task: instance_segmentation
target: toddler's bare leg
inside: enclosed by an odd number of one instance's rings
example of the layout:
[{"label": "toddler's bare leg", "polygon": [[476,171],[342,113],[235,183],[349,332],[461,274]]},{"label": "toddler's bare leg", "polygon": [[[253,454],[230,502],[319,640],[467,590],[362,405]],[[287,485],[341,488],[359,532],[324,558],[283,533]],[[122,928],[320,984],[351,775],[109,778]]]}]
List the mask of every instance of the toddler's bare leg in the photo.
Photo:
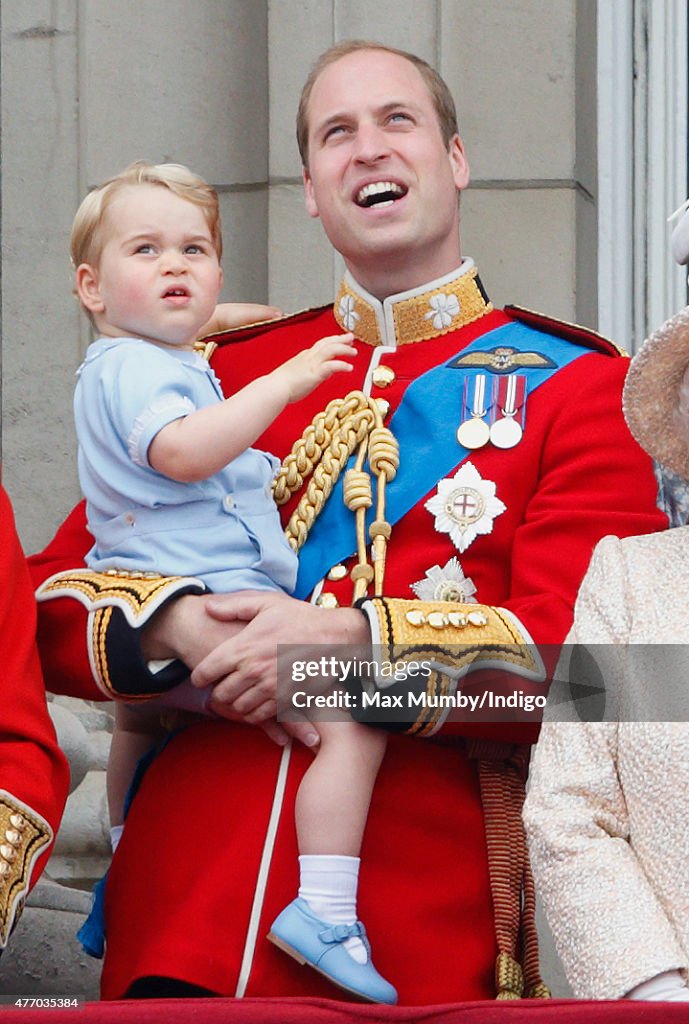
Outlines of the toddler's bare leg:
[{"label": "toddler's bare leg", "polygon": [[144,706],[131,707],[122,703],[117,703],[115,707],[115,723],[109,756],[106,785],[111,827],[121,825],[124,820],[124,806],[127,793],[138,761],[165,732],[160,721],[160,712],[147,712]]},{"label": "toddler's bare leg", "polygon": [[[357,898],[360,848],[374,784],[386,748],[387,738],[384,732],[353,722],[320,722],[316,724],[322,741],[317,755],[304,776],[297,795],[296,818],[299,849],[299,895],[273,922],[269,938],[301,962],[305,960],[348,989],[375,1001],[396,1002],[396,991],[374,968],[357,913]],[[343,928],[340,936],[327,942],[343,945],[333,954],[332,967],[324,966],[333,949],[322,937],[324,922]],[[319,941],[324,955],[321,959],[314,955],[314,948],[319,949]],[[348,956],[341,960],[342,948]]]},{"label": "toddler's bare leg", "polygon": [[298,842],[300,854],[314,855],[343,855],[358,858],[375,780],[386,748],[387,738],[385,732],[351,721],[330,722],[318,721],[317,726],[321,739],[317,755],[304,776],[298,792],[295,809]]}]

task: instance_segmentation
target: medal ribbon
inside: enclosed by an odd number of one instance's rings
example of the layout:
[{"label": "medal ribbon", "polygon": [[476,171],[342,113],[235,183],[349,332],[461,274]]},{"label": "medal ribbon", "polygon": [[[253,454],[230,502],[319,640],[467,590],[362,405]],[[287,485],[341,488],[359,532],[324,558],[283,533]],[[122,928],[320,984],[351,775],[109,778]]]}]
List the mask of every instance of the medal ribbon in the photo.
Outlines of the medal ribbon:
[{"label": "medal ribbon", "polygon": [[[482,418],[486,413],[485,395],[486,391],[486,378],[485,374],[478,374],[475,376],[474,389],[474,394],[473,401],[471,405],[471,415]],[[467,384],[470,382],[467,378]]]},{"label": "medal ribbon", "polygon": [[[497,346],[508,346],[520,352],[545,351],[556,366],[517,368],[528,379],[529,395],[559,370],[590,351],[562,338],[539,331],[520,323],[510,323],[497,328],[477,338],[450,359],[417,378],[407,388],[389,426],[400,444],[400,465],[395,479],[386,486],[386,519],[391,525],[398,521],[444,478],[454,471],[472,453],[457,442],[455,431],[448,426],[457,421],[458,373],[473,377],[490,371],[488,367],[452,367],[451,363],[470,352],[488,351]],[[342,473],[329,499],[313,525],[299,556],[299,568],[295,596],[305,599],[333,565],[346,559],[356,550],[355,518],[344,504],[342,494],[344,473]],[[375,509],[371,509],[366,523],[373,520]]]},{"label": "medal ribbon", "polygon": [[499,377],[494,380],[497,393],[495,404],[496,411],[495,418],[512,417],[519,411],[521,415],[518,419],[523,420],[523,410],[526,394],[526,379],[524,374],[515,374]]}]

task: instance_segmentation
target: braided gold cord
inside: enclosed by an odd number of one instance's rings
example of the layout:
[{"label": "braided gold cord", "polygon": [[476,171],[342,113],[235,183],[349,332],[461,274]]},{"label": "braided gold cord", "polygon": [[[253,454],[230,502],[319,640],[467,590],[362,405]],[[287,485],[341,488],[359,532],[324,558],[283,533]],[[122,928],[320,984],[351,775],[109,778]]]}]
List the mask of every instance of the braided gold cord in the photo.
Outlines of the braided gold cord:
[{"label": "braided gold cord", "polygon": [[536,999],[540,998],[544,999],[548,999],[552,998],[552,994],[548,986],[545,983],[541,982],[526,992],[526,998]]},{"label": "braided gold cord", "polygon": [[355,524],[357,564],[350,573],[354,586],[353,593],[353,601],[357,601],[366,595],[369,585],[374,577],[373,569],[368,565],[366,535],[365,530],[367,508],[373,504],[372,490],[370,476],[364,469],[365,462],[368,449],[368,436],[359,445],[353,473],[365,475],[369,481],[368,489],[371,494],[371,500],[367,506],[360,499],[359,491],[360,485],[355,489],[343,490],[343,499],[347,508],[354,512],[355,518]]},{"label": "braided gold cord", "polygon": [[383,474],[387,483],[395,478],[399,462],[399,445],[393,434],[386,428],[381,425],[372,428],[369,438],[369,462],[372,472],[377,476]]},{"label": "braided gold cord", "polygon": [[344,500],[347,507],[355,511],[359,508],[370,508],[373,502],[371,480],[369,475],[364,470],[351,469],[346,471],[344,481]]},{"label": "braided gold cord", "polygon": [[368,403],[367,397],[360,392],[351,392],[346,398],[332,400],[323,412],[318,414],[293,446],[289,455],[284,459],[274,484],[274,497],[277,505],[284,505],[302,486],[305,478],[309,476],[321,458],[325,447],[330,444],[334,433],[339,427],[342,421],[361,405],[361,399]]},{"label": "braided gold cord", "polygon": [[302,487],[304,478],[312,472],[314,464],[321,458],[324,445],[330,441],[332,427],[341,400],[335,400],[329,404],[324,412],[319,413],[294,445],[291,452],[284,460],[274,483],[273,491],[275,500],[279,506],[284,504]]},{"label": "braided gold cord", "polygon": [[374,571],[374,594],[382,594],[385,571],[387,544],[391,534],[391,527],[385,520],[385,486],[395,478],[399,462],[399,445],[393,434],[385,427],[377,427],[372,430],[369,440],[369,462],[372,471],[378,479],[376,520],[372,523],[369,531],[372,542],[372,551],[371,555]]},{"label": "braided gold cord", "polygon": [[[307,487],[289,521],[285,530],[288,541],[295,552],[299,551],[350,457],[357,450],[356,466],[346,472],[344,482],[344,500],[347,507],[355,513],[358,563],[351,575],[355,583],[354,601],[364,596],[373,577],[376,593],[382,593],[386,547],[392,529],[385,519],[385,485],[395,477],[399,463],[399,446],[391,431],[383,425],[381,413],[376,402],[360,391],[353,391],[343,398],[331,401],[323,412],[318,414],[297,441],[284,461],[274,484],[274,496],[278,505],[284,504],[303,486],[306,479],[310,477]],[[373,503],[370,475],[363,468],[367,453],[370,468],[377,481],[376,520],[371,529],[373,571],[366,561],[365,512]]]},{"label": "braided gold cord", "polygon": [[519,999],[523,997],[524,982],[522,969],[518,962],[509,954],[502,952],[497,957],[495,968],[495,975],[498,1000],[513,999]]},{"label": "braided gold cord", "polygon": [[335,431],[328,446],[323,450],[320,460],[314,467],[304,495],[303,495],[286,528],[287,538],[296,552],[302,547],[315,520],[322,509],[349,458],[357,447],[366,437],[370,428],[370,417],[365,412],[354,414]]}]

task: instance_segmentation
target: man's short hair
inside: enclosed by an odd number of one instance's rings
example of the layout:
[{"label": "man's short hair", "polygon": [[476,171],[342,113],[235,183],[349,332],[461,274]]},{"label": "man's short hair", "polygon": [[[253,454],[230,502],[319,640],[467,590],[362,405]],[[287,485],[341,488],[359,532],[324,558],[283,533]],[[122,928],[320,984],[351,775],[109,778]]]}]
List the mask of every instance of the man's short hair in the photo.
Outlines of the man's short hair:
[{"label": "man's short hair", "polygon": [[350,53],[367,50],[386,52],[399,56],[407,60],[416,67],[427,86],[435,107],[441,132],[445,145],[449,147],[450,141],[458,131],[455,103],[448,87],[438,72],[425,61],[414,54],[377,42],[362,40],[347,40],[332,46],[321,55],[312,68],[303,87],[299,102],[296,127],[297,135],[297,142],[303,166],[308,169],[308,107],[312,91],[315,83],[325,69]]},{"label": "man's short hair", "polygon": [[143,161],[136,161],[119,173],[88,193],[79,206],[73,223],[70,242],[70,254],[75,270],[82,262],[97,266],[105,240],[102,228],[107,209],[116,195],[127,186],[149,184],[167,188],[178,196],[200,207],[205,217],[218,258],[222,257],[222,240],[218,196],[214,188],[183,165],[170,163],[156,165]]}]

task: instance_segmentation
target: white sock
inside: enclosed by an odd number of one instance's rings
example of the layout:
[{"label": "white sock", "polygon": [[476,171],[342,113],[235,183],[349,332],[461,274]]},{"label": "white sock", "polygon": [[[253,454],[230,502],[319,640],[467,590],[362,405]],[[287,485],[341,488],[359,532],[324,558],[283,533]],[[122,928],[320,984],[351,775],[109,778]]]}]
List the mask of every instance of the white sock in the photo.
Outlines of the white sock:
[{"label": "white sock", "polygon": [[110,827],[110,836],[112,852],[114,854],[122,836],[124,829],[124,824]]},{"label": "white sock", "polygon": [[[357,919],[356,903],[360,858],[341,855],[299,855],[300,881],[299,896],[305,900],[314,914],[326,922],[334,924],[353,924]],[[344,941],[343,945],[356,962],[363,964],[369,959],[366,948],[359,937],[353,936]]]}]

